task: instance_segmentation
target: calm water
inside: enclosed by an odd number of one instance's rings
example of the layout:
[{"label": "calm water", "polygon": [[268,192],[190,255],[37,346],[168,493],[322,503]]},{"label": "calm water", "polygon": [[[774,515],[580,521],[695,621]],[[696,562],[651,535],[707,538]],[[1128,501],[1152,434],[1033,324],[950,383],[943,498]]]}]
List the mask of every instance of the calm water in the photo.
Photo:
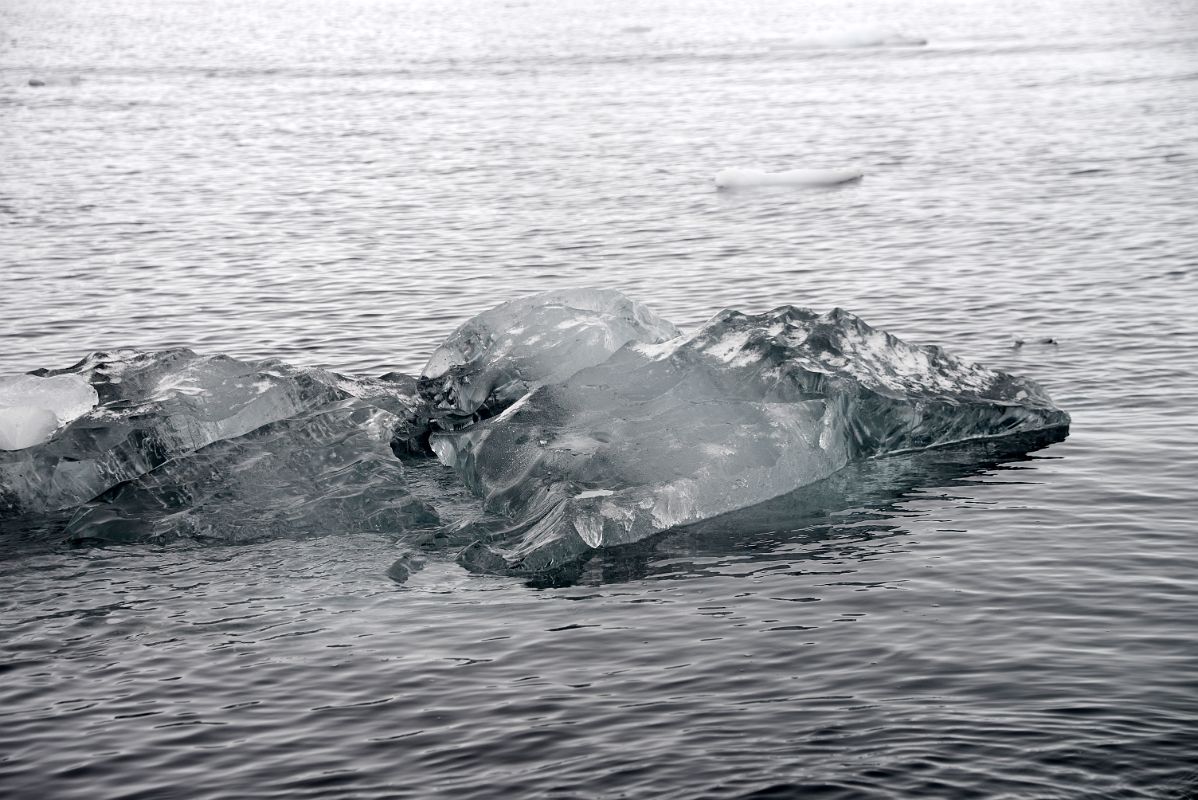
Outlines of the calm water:
[{"label": "calm water", "polygon": [[[175,345],[367,372],[417,370],[434,344],[464,318],[507,297],[564,285],[612,285],[688,326],[727,305],[754,312],[782,303],[848,308],[894,333],[1040,379],[1075,420],[1069,440],[1030,454],[962,453],[887,467],[828,504],[671,536],[636,558],[596,562],[576,587],[544,588],[466,573],[446,556],[398,587],[384,575],[397,550],[388,538],[310,539],[232,548],[149,547],[73,550],[5,537],[0,572],[0,794],[9,797],[620,797],[1187,798],[1198,794],[1198,313],[1198,7],[1188,0],[974,2],[509,2],[5,0],[0,18],[0,373],[67,365],[92,348]],[[866,180],[836,191],[718,194],[710,181],[718,169],[838,166],[863,165]],[[929,38],[925,48],[805,50],[793,41],[868,23]]]}]

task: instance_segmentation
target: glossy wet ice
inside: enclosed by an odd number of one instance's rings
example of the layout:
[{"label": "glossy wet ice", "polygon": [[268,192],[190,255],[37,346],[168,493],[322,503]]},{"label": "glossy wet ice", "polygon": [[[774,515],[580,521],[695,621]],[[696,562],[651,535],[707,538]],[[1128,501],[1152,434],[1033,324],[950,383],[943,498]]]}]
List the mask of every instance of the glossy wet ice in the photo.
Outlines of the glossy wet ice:
[{"label": "glossy wet ice", "polygon": [[[731,797],[775,787],[804,787],[802,797],[1171,797],[1193,792],[1195,561],[1196,323],[1198,26],[1191,4],[1161,0],[1000,4],[615,4],[611,5],[306,3],[8,3],[0,11],[0,270],[1,371],[66,366],[93,348],[178,346],[370,373],[417,369],[459,322],[505,298],[575,284],[618,287],[672,321],[694,326],[725,305],[756,313],[783,303],[849,309],[876,326],[1040,381],[1073,419],[1071,438],[1030,455],[970,452],[860,475],[830,496],[666,539],[654,550],[594,564],[575,587],[538,589],[432,559],[401,588],[385,575],[398,553],[388,537],[371,534],[225,547],[60,549],[54,531],[4,535],[0,790],[11,796],[606,796]],[[776,171],[861,165],[865,180],[832,190],[716,193],[713,176],[727,168]],[[930,45],[830,51],[790,43],[864,24],[888,24]]]}]

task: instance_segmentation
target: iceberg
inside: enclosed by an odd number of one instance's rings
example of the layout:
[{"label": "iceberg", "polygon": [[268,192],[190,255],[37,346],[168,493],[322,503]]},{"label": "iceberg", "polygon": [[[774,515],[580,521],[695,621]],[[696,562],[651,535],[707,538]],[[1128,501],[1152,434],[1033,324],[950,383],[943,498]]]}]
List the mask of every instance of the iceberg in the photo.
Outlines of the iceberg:
[{"label": "iceberg", "polygon": [[50,377],[24,375],[0,379],[0,450],[22,450],[47,441],[58,428],[87,412],[98,403],[98,395],[87,380],[77,375],[66,374]]},{"label": "iceberg", "polygon": [[852,462],[960,442],[1067,428],[1070,418],[1032,381],[963,362],[936,346],[912,346],[840,309],[824,314],[788,305],[760,315],[722,311],[694,334],[660,343],[630,341],[605,361],[535,387],[496,416],[461,428],[433,433],[429,444],[442,462],[453,467],[490,510],[513,521],[508,528],[465,547],[458,559],[471,569],[521,575],[542,575],[586,556],[594,550],[639,542],[666,531],[760,503],[830,476]]},{"label": "iceberg", "polygon": [[739,189],[761,187],[820,187],[833,186],[861,179],[864,175],[863,170],[857,167],[830,169],[801,169],[778,172],[768,172],[755,169],[724,169],[715,176],[716,189]]},{"label": "iceberg", "polygon": [[399,441],[415,436],[415,382],[411,380],[352,379],[324,370],[292,367],[274,360],[242,361],[225,356],[202,356],[184,348],[155,353],[126,350],[92,354],[70,368],[41,374],[47,380],[85,381],[100,403],[55,431],[49,440],[23,449],[0,453],[0,511],[28,514],[76,507],[116,485],[137,478],[176,457],[326,405],[351,398],[367,399],[405,422],[395,430]]},{"label": "iceberg", "polygon": [[561,380],[586,367],[598,364],[629,342],[659,343],[678,336],[678,329],[642,305],[613,290],[577,289],[545,293],[510,301],[482,313],[463,324],[433,353],[422,372],[418,389],[428,404],[427,412],[438,427],[450,430],[499,412],[539,384]]},{"label": "iceberg", "polygon": [[189,454],[177,456],[136,479],[117,486],[77,512],[67,524],[67,539],[76,543],[165,542],[181,538],[235,544],[270,538],[367,532],[394,534],[437,525],[440,521],[434,509],[407,490],[404,468],[390,447],[395,430],[405,424],[403,419],[366,401],[351,398],[263,426],[245,435],[215,442]]},{"label": "iceberg", "polygon": [[0,522],[6,530],[63,533],[75,543],[200,541],[238,543],[267,538],[364,532],[401,536],[408,554],[387,573],[398,582],[419,568],[427,551],[453,552],[468,569],[533,578],[574,574],[598,551],[645,553],[668,531],[738,530],[838,502],[866,484],[886,483],[952,457],[942,450],[912,468],[898,469],[894,457],[962,443],[970,453],[978,443],[1056,440],[1067,432],[1070,418],[1031,380],[961,361],[939,347],[911,345],[838,308],[826,314],[787,305],[758,315],[724,310],[689,335],[615,291],[576,289],[512,300],[467,321],[433,353],[419,380],[396,372],[370,379],[261,360],[199,355],[189,350],[96,352],[71,367],[0,380]]}]

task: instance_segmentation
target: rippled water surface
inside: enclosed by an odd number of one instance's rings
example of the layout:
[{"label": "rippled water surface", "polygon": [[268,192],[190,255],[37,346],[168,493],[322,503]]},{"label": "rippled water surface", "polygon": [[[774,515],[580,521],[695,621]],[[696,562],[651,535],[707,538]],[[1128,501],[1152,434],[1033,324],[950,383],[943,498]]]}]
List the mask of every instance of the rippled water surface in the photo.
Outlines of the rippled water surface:
[{"label": "rippled water surface", "polygon": [[[0,7],[0,373],[68,365],[93,348],[179,346],[371,373],[418,369],[434,344],[466,317],[505,298],[555,286],[611,285],[687,326],[726,306],[754,312],[783,303],[851,309],[879,328],[1039,379],[1074,419],[1069,439],[1025,455],[984,448],[909,459],[846,475],[836,497],[800,508],[783,502],[725,523],[674,533],[647,550],[595,559],[576,586],[542,587],[469,574],[445,557],[397,585],[385,573],[398,551],[386,536],[306,538],[235,547],[63,548],[54,536],[5,533],[0,582],[0,795],[11,797],[624,797],[1185,798],[1198,794],[1198,490],[1198,7],[1180,0],[966,2],[509,2],[9,0]],[[829,191],[715,192],[711,177],[723,167],[782,169],[853,164],[866,169],[864,181]],[[869,23],[929,39],[926,47],[813,49],[800,43]]]}]

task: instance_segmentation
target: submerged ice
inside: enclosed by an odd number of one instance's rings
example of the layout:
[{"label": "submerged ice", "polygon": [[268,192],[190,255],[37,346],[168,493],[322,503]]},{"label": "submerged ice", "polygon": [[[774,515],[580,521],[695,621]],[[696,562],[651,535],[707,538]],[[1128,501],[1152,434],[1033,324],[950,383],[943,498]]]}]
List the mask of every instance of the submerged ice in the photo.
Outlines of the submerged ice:
[{"label": "submerged ice", "polygon": [[[459,560],[471,569],[521,575],[549,573],[579,562],[597,549],[631,544],[807,487],[864,460],[958,442],[1067,428],[1068,418],[1034,382],[958,360],[940,348],[910,345],[839,309],[823,314],[787,305],[756,316],[725,310],[689,336],[616,291],[570,290],[509,301],[466,322],[434,352],[419,380],[394,373],[379,379],[351,378],[327,371],[174,350],[152,354],[130,351],[94,354],[72,367],[0,385],[0,398],[19,398],[5,409],[43,409],[48,414],[27,446],[0,452],[0,513],[35,514],[75,508],[64,534],[78,542],[195,540],[233,542],[301,534],[380,532],[461,549]],[[475,495],[466,513],[461,492],[427,476],[429,463]],[[427,459],[427,446],[453,473]],[[62,395],[41,391],[61,384]]]}]

